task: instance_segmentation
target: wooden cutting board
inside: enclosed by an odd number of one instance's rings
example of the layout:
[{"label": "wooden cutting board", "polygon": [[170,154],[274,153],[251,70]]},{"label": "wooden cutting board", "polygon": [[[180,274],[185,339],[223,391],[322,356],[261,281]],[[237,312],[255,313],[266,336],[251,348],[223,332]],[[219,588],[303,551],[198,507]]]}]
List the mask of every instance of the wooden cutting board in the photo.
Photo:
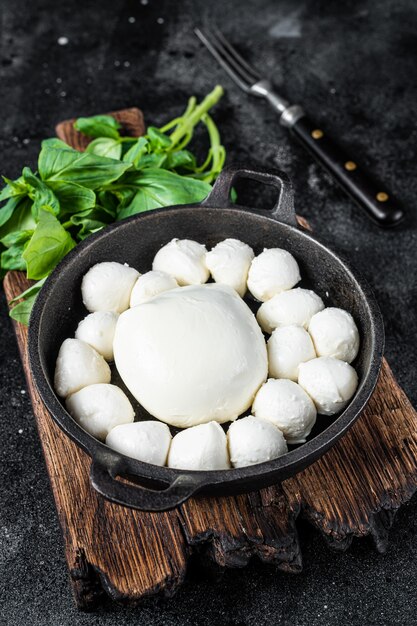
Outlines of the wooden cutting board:
[{"label": "wooden cutting board", "polygon": [[[154,594],[173,595],[184,580],[188,559],[196,549],[203,560],[210,559],[222,567],[243,567],[253,555],[285,572],[301,572],[302,562],[296,527],[297,518],[301,517],[310,521],[333,547],[346,550],[354,537],[372,536],[378,551],[385,551],[388,539],[388,532],[396,511],[417,490],[417,414],[396,381],[385,359],[376,389],[364,412],[349,432],[322,458],[304,471],[278,485],[245,495],[230,497],[199,497],[189,501],[176,510],[164,513],[142,513],[106,501],[91,488],[89,480],[90,458],[62,433],[53,421],[42,403],[32,381],[27,359],[27,328],[15,322],[15,329],[48,472],[62,530],[66,557],[75,599],[79,609],[89,609],[99,603],[105,592],[115,599],[133,601]],[[138,109],[127,109],[114,114],[130,134],[138,136],[144,132],[143,115]],[[9,301],[28,287],[28,282],[22,273],[10,272],[3,281],[6,295]],[[76,149],[84,149],[87,142],[73,128],[70,120],[57,125],[57,135]]]}]

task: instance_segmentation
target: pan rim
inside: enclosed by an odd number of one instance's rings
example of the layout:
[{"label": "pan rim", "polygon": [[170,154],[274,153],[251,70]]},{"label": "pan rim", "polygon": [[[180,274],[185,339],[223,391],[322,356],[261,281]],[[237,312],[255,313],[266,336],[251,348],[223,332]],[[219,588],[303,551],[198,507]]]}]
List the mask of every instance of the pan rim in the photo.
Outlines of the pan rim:
[{"label": "pan rim", "polygon": [[[221,208],[192,204],[167,207],[139,214],[112,224],[78,244],[61,262],[49,276],[38,295],[30,318],[28,343],[29,363],[34,382],[45,405],[54,420],[63,431],[94,460],[113,468],[114,473],[126,473],[156,484],[168,485],[180,476],[188,476],[199,485],[199,491],[217,487],[238,488],[240,483],[259,481],[266,486],[284,479],[300,471],[318,459],[347,432],[358,418],[366,405],[376,385],[381,367],[384,347],[384,332],[382,316],[372,291],[365,278],[342,256],[336,253],[317,237],[306,231],[283,223],[267,215],[266,211],[236,205]],[[158,214],[181,212],[197,209],[202,212],[216,211],[232,214],[251,214],[287,231],[293,231],[308,240],[309,245],[315,246],[331,256],[354,280],[359,287],[367,309],[373,331],[371,344],[369,369],[353,399],[342,413],[324,430],[313,438],[279,458],[246,467],[210,471],[180,470],[152,465],[120,454],[96,439],[79,426],[66,410],[50,384],[42,360],[39,339],[43,315],[51,291],[59,280],[62,272],[80,255],[87,254],[97,241],[111,237],[114,232],[140,220],[152,219]]]}]

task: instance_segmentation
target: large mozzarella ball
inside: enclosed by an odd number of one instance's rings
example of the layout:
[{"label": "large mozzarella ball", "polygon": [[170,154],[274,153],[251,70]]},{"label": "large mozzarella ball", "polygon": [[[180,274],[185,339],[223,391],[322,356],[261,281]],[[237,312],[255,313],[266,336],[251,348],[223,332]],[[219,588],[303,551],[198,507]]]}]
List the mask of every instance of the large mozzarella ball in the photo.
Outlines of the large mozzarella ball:
[{"label": "large mozzarella ball", "polygon": [[68,397],[66,401],[66,405],[70,414],[81,427],[95,437],[103,441],[110,431],[118,425],[133,422],[134,418],[134,410],[128,398],[120,388],[114,385],[108,384],[94,384],[84,388]]},{"label": "large mozzarella ball", "polygon": [[113,360],[113,342],[116,324],[119,314],[109,311],[97,311],[86,316],[79,324],[75,333],[75,337],[83,341],[91,346],[108,361]]},{"label": "large mozzarella ball", "polygon": [[250,415],[234,422],[229,426],[227,436],[231,463],[233,467],[243,467],[268,461],[279,457],[287,452],[287,445],[284,437],[281,431],[270,421]]},{"label": "large mozzarella ball", "polygon": [[250,246],[236,239],[227,239],[217,244],[206,256],[206,264],[213,278],[217,283],[229,285],[237,291],[242,298],[247,290],[247,281],[248,271],[254,256],[254,252]]},{"label": "large mozzarella ball", "polygon": [[110,368],[104,359],[96,350],[86,343],[78,339],[67,338],[63,343],[59,351],[55,369],[54,382],[55,390],[59,396],[65,397],[89,385],[97,383],[109,383],[111,378]]},{"label": "large mozzarella ball", "polygon": [[129,307],[130,295],[136,281],[139,276],[139,272],[133,268],[116,262],[103,262],[95,265],[87,272],[83,278],[81,288],[83,301],[88,311],[92,312],[101,311],[111,311],[119,313],[124,311]]},{"label": "large mozzarella ball", "polygon": [[267,376],[267,356],[265,340],[254,316],[247,305],[231,287],[213,284],[183,287],[164,292],[145,303],[121,314],[117,324],[114,343],[115,364],[124,382],[135,398],[151,415],[169,424],[180,427],[186,427],[214,420],[220,423],[235,419],[251,405],[254,395]]},{"label": "large mozzarella ball", "polygon": [[278,248],[266,249],[259,255],[253,259],[248,274],[247,286],[254,297],[263,302],[268,300],[280,292],[290,289],[301,280],[299,268],[296,260],[288,251]]},{"label": "large mozzarella ball", "polygon": [[316,357],[314,346],[311,338],[307,331],[301,326],[285,326],[274,330],[267,344],[269,367],[269,375],[274,378],[282,378],[297,381],[298,377],[298,368],[300,363],[308,361]]},{"label": "large mozzarella ball", "polygon": [[141,421],[139,422],[121,424],[112,429],[106,437],[106,445],[115,450],[125,455],[147,463],[160,466],[165,466],[172,437],[168,426],[158,421]]},{"label": "large mozzarella ball", "polygon": [[348,312],[342,309],[333,307],[329,307],[317,313],[311,318],[308,329],[314,343],[317,355],[334,357],[350,363],[354,360],[358,353],[359,347],[359,333],[352,315]]},{"label": "large mozzarella ball", "polygon": [[189,285],[195,285],[205,283],[209,277],[209,272],[206,265],[205,259],[207,251],[204,245],[194,241],[185,239],[181,240],[175,238],[160,249],[155,256],[152,266],[153,270],[163,271],[173,276],[180,286]]},{"label": "large mozzarella ball", "polygon": [[134,307],[147,301],[162,292],[178,287],[178,284],[174,277],[166,273],[166,272],[154,270],[141,275],[136,282],[131,293],[130,300],[130,307]]},{"label": "large mozzarella ball", "polygon": [[310,321],[313,315],[324,308],[324,304],[322,300],[316,293],[311,290],[300,288],[296,288],[278,294],[260,306],[257,313],[257,321],[265,332],[270,333],[277,327],[292,325],[298,325],[307,328]]},{"label": "large mozzarella ball", "polygon": [[316,421],[316,409],[313,402],[307,393],[296,383],[290,380],[280,379],[269,379],[258,391],[253,404],[252,411],[256,417],[260,417],[270,421],[283,432],[284,437],[290,444],[304,443]]},{"label": "large mozzarella ball", "polygon": [[354,394],[356,390],[358,382],[358,378],[355,369],[347,363],[338,359],[331,357],[320,357],[299,365],[299,385],[307,392],[314,402],[319,414],[332,415],[344,409],[347,404]]},{"label": "large mozzarella ball", "polygon": [[203,424],[188,428],[178,433],[172,440],[168,458],[168,466],[172,468],[188,470],[217,470],[228,469],[230,466],[226,435],[221,427],[218,423],[212,421],[206,424]]}]

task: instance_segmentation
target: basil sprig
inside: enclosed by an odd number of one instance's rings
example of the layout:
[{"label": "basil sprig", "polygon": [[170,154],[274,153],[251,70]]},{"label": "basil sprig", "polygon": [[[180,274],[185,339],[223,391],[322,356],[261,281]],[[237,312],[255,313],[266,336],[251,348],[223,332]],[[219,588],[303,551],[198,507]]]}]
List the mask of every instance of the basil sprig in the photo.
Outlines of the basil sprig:
[{"label": "basil sprig", "polygon": [[[43,140],[38,158],[37,173],[25,166],[20,177],[14,181],[3,177],[6,184],[0,192],[0,269],[3,276],[8,269],[26,271],[27,277],[38,281],[15,299],[18,303],[10,312],[11,317],[27,325],[31,309],[39,291],[47,277],[64,256],[80,241],[111,223],[142,212],[165,206],[198,202],[205,198],[211,189],[211,184],[224,166],[225,154],[216,125],[208,113],[221,97],[224,91],[218,86],[198,104],[195,97],[191,97],[184,113],[161,128],[149,127],[145,136],[135,138],[124,136],[122,127],[113,117],[105,115],[78,118],[73,127],[92,139],[84,153],[78,152],[56,138]],[[206,128],[210,144],[205,161],[199,165],[196,156],[188,149],[195,127],[201,123]]]}]

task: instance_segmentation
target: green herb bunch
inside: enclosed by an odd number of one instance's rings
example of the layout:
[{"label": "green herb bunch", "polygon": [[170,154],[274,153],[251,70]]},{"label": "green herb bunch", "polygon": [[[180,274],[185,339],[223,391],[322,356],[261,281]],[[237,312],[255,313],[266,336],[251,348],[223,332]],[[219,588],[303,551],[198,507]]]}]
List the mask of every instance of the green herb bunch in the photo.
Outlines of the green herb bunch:
[{"label": "green herb bunch", "polygon": [[[67,253],[80,241],[111,223],[142,212],[165,206],[198,202],[207,196],[215,179],[223,167],[225,154],[216,125],[207,113],[223,94],[222,87],[217,87],[198,104],[195,97],[191,97],[184,113],[161,128],[148,127],[146,135],[139,138],[122,136],[120,124],[112,117],[105,115],[76,119],[75,128],[93,139],[83,154],[56,138],[43,140],[36,173],[26,166],[17,180],[4,179],[6,185],[0,193],[0,201],[5,201],[0,210],[0,270],[3,276],[9,269],[25,271],[28,278],[38,281],[15,299],[18,303],[10,312],[13,318],[26,324],[38,292],[49,274]],[[193,136],[194,127],[201,122],[206,126],[210,142],[207,157],[202,165],[198,165],[196,157],[187,147]]]}]

